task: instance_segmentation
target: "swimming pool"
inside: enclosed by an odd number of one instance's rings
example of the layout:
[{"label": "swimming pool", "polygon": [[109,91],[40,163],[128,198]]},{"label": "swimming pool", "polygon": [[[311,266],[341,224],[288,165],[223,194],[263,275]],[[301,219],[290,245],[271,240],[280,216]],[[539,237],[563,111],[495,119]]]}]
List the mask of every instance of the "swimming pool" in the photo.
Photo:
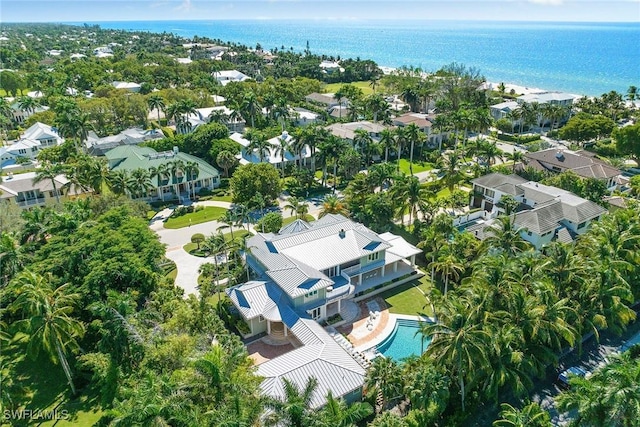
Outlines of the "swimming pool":
[{"label": "swimming pool", "polygon": [[401,361],[410,356],[417,356],[426,350],[431,340],[429,337],[422,338],[422,334],[415,334],[420,329],[418,321],[414,320],[400,319],[396,319],[396,324],[391,334],[377,346],[378,351],[385,356],[397,361]]}]

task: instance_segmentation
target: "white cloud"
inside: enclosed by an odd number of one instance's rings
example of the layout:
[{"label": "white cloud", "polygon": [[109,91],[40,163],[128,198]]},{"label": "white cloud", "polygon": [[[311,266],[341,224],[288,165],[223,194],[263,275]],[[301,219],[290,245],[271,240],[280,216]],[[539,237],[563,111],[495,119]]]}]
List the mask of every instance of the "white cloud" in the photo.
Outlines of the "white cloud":
[{"label": "white cloud", "polygon": [[182,0],[182,3],[173,10],[175,10],[188,12],[191,11],[192,7],[192,5],[191,0]]}]

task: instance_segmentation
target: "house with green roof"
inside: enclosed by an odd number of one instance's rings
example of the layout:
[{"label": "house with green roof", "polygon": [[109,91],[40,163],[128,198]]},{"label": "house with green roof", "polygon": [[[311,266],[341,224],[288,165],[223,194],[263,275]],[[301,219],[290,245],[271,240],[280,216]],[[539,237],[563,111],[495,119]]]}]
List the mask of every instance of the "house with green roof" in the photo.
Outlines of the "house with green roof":
[{"label": "house with green roof", "polygon": [[190,199],[190,195],[197,194],[201,189],[205,188],[210,190],[219,186],[220,182],[220,175],[218,170],[200,158],[189,154],[180,152],[176,146],[172,151],[158,152],[149,147],[142,147],[135,145],[124,145],[112,149],[105,153],[110,171],[125,171],[130,174],[135,171],[141,169],[149,172],[151,184],[149,194],[152,198],[164,200],[177,198],[180,202]]}]

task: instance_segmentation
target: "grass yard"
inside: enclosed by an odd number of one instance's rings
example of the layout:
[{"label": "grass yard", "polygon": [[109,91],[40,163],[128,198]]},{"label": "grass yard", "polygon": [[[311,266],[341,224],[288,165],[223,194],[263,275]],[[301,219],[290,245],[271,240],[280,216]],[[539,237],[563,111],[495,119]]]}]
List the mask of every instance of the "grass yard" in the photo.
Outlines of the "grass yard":
[{"label": "grass yard", "polygon": [[[182,247],[186,252],[195,256],[206,257],[206,256],[203,252],[204,243],[200,243],[200,251],[197,250],[198,244],[189,242]],[[244,239],[247,235],[252,235],[252,233],[246,230],[242,229],[243,230],[238,230],[233,233],[234,240],[237,241]],[[224,233],[223,236],[227,242],[231,240],[231,233]]]},{"label": "grass yard", "polygon": [[[296,216],[292,216],[283,219],[283,226],[285,226],[295,221],[297,218]],[[315,217],[309,214],[305,214],[303,220],[309,222],[315,221]]]},{"label": "grass yard", "polygon": [[[2,409],[18,409],[47,412],[52,415],[58,414],[58,420],[52,419],[48,421],[36,422],[25,420],[11,420],[9,424],[15,426],[37,425],[42,426],[94,426],[102,416],[99,401],[100,397],[98,392],[92,389],[82,389],[83,381],[76,376],[75,384],[78,389],[78,397],[72,398],[62,367],[58,365],[53,365],[42,352],[38,359],[33,360],[25,356],[25,342],[14,342],[2,348],[6,358],[3,368],[3,388],[16,404],[16,408],[4,407]],[[69,360],[72,365],[75,361]]]},{"label": "grass yard", "polygon": [[[425,162],[413,162],[413,170],[414,174],[417,173],[427,171],[434,169],[433,165],[429,163]],[[400,171],[408,175],[410,174],[409,162],[407,159],[401,158],[400,161]]]},{"label": "grass yard", "polygon": [[[360,88],[365,96],[373,93],[373,89],[370,86],[370,81],[360,81],[356,82],[353,82],[349,84]],[[331,84],[327,84],[324,88],[326,93],[334,93],[340,89],[345,83],[333,83]],[[379,82],[376,92],[382,92],[382,88]]]},{"label": "grass yard", "polygon": [[211,221],[216,220],[223,216],[228,209],[217,207],[206,207],[195,212],[183,215],[176,218],[169,218],[164,224],[164,228],[172,229],[176,229]]},{"label": "grass yard", "polygon": [[427,299],[425,295],[428,291],[430,287],[429,278],[425,276],[384,292],[378,295],[383,298],[389,307],[390,312],[396,314],[417,315],[422,313],[431,316],[433,315]]}]

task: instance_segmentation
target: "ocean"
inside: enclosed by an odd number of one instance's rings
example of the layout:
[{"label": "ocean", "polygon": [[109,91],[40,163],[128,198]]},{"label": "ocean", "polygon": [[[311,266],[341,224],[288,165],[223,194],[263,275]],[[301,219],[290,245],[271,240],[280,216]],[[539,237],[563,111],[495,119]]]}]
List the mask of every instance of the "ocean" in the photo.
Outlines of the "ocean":
[{"label": "ocean", "polygon": [[265,49],[282,48],[302,52],[308,43],[312,53],[354,58],[371,59],[381,66],[399,67],[404,65],[418,67],[425,71],[434,71],[451,62],[461,63],[477,69],[491,82],[502,82],[596,97],[613,89],[624,94],[631,85],[640,86],[640,23],[571,23],[503,22],[415,21],[361,21],[355,22],[329,21],[227,20],[223,21],[142,21],[92,22],[104,28],[158,32],[170,32],[184,37],[201,36],[244,44],[253,47],[258,43]]}]

